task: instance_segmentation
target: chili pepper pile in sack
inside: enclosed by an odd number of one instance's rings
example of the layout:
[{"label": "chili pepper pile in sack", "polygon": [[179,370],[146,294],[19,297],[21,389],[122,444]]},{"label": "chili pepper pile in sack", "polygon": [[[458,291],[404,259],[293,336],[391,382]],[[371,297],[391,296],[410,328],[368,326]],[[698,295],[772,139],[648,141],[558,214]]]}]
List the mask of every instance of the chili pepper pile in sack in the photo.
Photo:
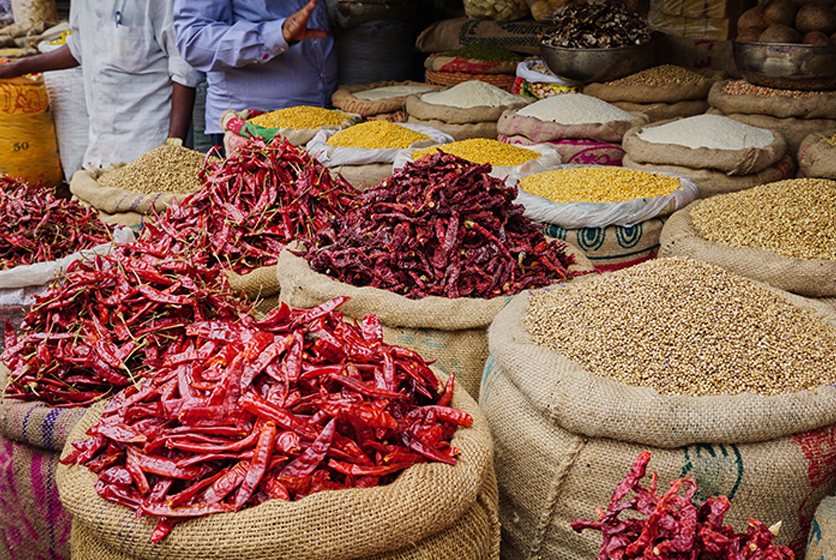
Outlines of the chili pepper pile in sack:
[{"label": "chili pepper pile in sack", "polygon": [[43,296],[37,296],[21,327],[19,335],[7,323],[3,359],[10,369],[10,382],[3,396],[27,400],[40,400],[55,406],[67,407],[88,405],[119,387],[130,385],[143,376],[155,373],[169,354],[178,352],[187,326],[194,322],[212,319],[234,319],[249,309],[230,293],[226,279],[219,268],[170,256],[175,253],[167,242],[162,241],[158,244],[137,243],[117,245],[112,254],[74,261],[60,280]]},{"label": "chili pepper pile in sack", "polygon": [[546,286],[568,278],[573,258],[565,253],[566,245],[561,241],[546,241],[541,228],[523,217],[523,207],[512,203],[518,193],[516,187],[506,187],[502,180],[490,176],[490,164],[477,165],[456,156],[439,152],[407,164],[377,186],[358,197],[351,212],[335,220],[332,227],[322,230],[316,238],[317,246],[309,248],[305,257],[313,269],[352,285],[382,288],[415,299],[431,296],[489,298],[517,293],[525,289]]},{"label": "chili pepper pile in sack", "polygon": [[[705,560],[793,560],[795,556],[789,548],[773,544],[774,534],[761,522],[750,518],[746,533],[736,533],[731,526],[723,524],[723,518],[732,506],[727,496],[710,497],[699,506],[692,504],[698,489],[694,478],[684,477],[673,481],[669,490],[662,495],[656,495],[657,477],[653,472],[650,487],[646,488],[640,483],[650,459],[650,452],[644,451],[637,458],[629,474],[618,483],[605,512],[598,511],[599,521],[577,519],[570,524],[574,530],[594,529],[603,532],[603,542],[596,560],[625,560],[643,558]],[[619,520],[618,515],[624,511],[634,511],[645,515],[646,519],[635,517]],[[684,487],[684,496],[678,493]],[[627,500],[631,492],[636,493]]]},{"label": "chili pepper pile in sack", "polygon": [[457,427],[471,425],[471,415],[448,406],[453,395],[453,375],[443,388],[425,362],[413,351],[382,343],[382,328],[375,314],[365,316],[360,325],[344,322],[336,308],[348,298],[337,298],[311,309],[292,309],[285,304],[261,320],[198,322],[189,326],[181,353],[169,355],[157,375],[121,392],[106,406],[101,419],[86,432],[92,438],[73,442],[74,449],[61,463],[86,465],[99,475],[95,487],[100,496],[160,519],[150,540],[160,542],[178,521],[214,513],[237,511],[270,499],[297,500],[323,490],[370,487],[391,482],[399,472],[415,464],[430,461],[455,464],[458,450],[448,444]]}]

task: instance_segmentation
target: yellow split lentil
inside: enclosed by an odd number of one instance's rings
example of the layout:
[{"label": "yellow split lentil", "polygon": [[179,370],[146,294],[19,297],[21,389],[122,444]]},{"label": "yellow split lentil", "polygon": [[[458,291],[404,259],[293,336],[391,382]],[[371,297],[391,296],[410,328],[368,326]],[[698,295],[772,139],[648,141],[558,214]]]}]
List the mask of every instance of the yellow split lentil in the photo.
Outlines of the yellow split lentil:
[{"label": "yellow split lentil", "polygon": [[248,119],[248,122],[263,128],[288,128],[296,130],[313,129],[329,126],[338,126],[342,124],[349,118],[348,114],[318,107],[304,106],[296,106],[270,112]]},{"label": "yellow split lentil", "polygon": [[552,170],[525,176],[520,181],[520,188],[531,194],[542,197],[557,203],[592,202],[610,203],[668,195],[680,188],[680,178],[645,171],[606,166],[604,167],[584,167]]},{"label": "yellow split lentil", "polygon": [[519,165],[531,160],[537,159],[542,155],[533,150],[518,147],[496,140],[480,138],[458,141],[426,149],[413,152],[413,159],[417,160],[428,154],[434,153],[438,150],[457,156],[477,164],[483,164],[487,163],[493,166],[511,167]]},{"label": "yellow split lentil", "polygon": [[723,93],[730,95],[753,95],[763,97],[774,97],[778,96],[794,98],[799,98],[816,97],[822,95],[836,95],[835,91],[808,91],[780,89],[754,85],[745,80],[734,80],[726,84],[723,88]]},{"label": "yellow split lentil", "polygon": [[690,213],[691,221],[701,236],[710,241],[735,247],[756,247],[790,258],[836,260],[836,182],[824,179],[800,178],[775,182],[736,192],[720,195],[703,200]]},{"label": "yellow split lentil", "polygon": [[327,145],[339,147],[349,147],[371,149],[405,149],[416,142],[429,140],[430,136],[407,128],[391,122],[378,120],[369,121],[352,126],[333,135],[326,141]]}]

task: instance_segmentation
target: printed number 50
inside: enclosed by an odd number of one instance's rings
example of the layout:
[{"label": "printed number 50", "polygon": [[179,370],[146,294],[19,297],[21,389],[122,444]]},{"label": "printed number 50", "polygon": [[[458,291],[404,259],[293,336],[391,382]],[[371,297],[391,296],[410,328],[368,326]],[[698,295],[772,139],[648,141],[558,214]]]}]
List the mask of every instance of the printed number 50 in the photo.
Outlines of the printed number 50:
[{"label": "printed number 50", "polygon": [[13,152],[17,152],[29,149],[29,143],[24,141],[25,142],[15,142],[13,145]]}]

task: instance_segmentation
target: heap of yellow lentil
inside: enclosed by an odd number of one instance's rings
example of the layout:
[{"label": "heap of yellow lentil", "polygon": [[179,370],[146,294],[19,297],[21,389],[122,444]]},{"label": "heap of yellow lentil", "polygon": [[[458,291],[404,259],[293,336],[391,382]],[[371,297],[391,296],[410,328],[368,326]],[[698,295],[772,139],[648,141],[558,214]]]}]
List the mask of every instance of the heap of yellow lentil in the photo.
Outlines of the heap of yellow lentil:
[{"label": "heap of yellow lentil", "polygon": [[775,182],[736,192],[720,195],[703,200],[690,213],[692,223],[701,236],[710,241],[735,247],[756,247],[791,258],[836,260],[836,182],[824,179],[800,178]]},{"label": "heap of yellow lentil", "polygon": [[832,136],[827,138],[823,138],[822,141],[834,146],[836,146],[836,133]]},{"label": "heap of yellow lentil", "polygon": [[735,80],[727,83],[723,88],[723,93],[730,95],[751,95],[763,97],[773,97],[778,96],[794,98],[801,98],[814,97],[822,95],[836,95],[836,91],[808,91],[780,89],[754,85],[745,80]]},{"label": "heap of yellow lentil", "polygon": [[350,116],[344,113],[318,107],[304,106],[296,106],[270,112],[248,119],[248,122],[263,128],[288,128],[296,130],[309,129],[331,126],[341,126]]},{"label": "heap of yellow lentil", "polygon": [[795,392],[836,383],[836,328],[749,280],[709,264],[682,258],[653,260],[584,282],[565,285],[533,294],[524,321],[535,343],[552,349],[582,365],[590,373],[630,385],[653,388],[661,394],[697,396],[748,393],[767,395]]},{"label": "heap of yellow lentil", "polygon": [[325,143],[330,146],[375,149],[405,149],[416,142],[429,140],[430,136],[387,121],[376,120],[358,124],[345,129],[331,136]]},{"label": "heap of yellow lentil", "polygon": [[590,202],[609,203],[669,195],[680,187],[680,178],[639,170],[608,166],[601,167],[583,167],[552,170],[525,176],[520,181],[520,188],[530,194],[542,197],[557,203]]},{"label": "heap of yellow lentil", "polygon": [[675,65],[667,64],[649,68],[613,81],[607,82],[608,85],[630,85],[653,86],[673,84],[697,84],[703,81],[704,77],[683,67]]},{"label": "heap of yellow lentil", "polygon": [[518,147],[496,140],[481,138],[477,138],[458,141],[413,152],[413,159],[418,160],[428,154],[434,153],[439,150],[462,158],[477,164],[490,164],[494,166],[512,167],[539,158],[541,154],[533,150]]},{"label": "heap of yellow lentil", "polygon": [[[148,152],[125,166],[103,174],[98,179],[99,184],[106,187],[123,189],[143,194],[164,193],[188,194],[199,190],[202,184],[198,177],[206,155],[184,147],[172,145],[163,145]],[[210,160],[216,161],[217,157]]]}]

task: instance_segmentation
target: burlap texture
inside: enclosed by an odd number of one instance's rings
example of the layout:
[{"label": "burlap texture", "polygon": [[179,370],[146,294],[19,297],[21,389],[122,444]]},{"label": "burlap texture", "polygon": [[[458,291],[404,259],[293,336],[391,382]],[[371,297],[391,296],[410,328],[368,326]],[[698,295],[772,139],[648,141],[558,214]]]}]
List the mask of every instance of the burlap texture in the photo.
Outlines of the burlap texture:
[{"label": "burlap texture", "polygon": [[337,108],[347,112],[358,114],[363,117],[391,113],[396,113],[404,110],[407,96],[390,97],[378,100],[367,100],[353,96],[355,93],[385,87],[410,85],[414,86],[421,85],[438,89],[439,86],[408,80],[406,81],[385,81],[364,85],[342,85],[332,94],[331,103]]},{"label": "burlap texture", "polygon": [[515,79],[515,76],[511,74],[472,74],[461,72],[434,72],[426,69],[425,74],[425,81],[429,84],[446,87],[457,85],[466,81],[477,80],[485,82],[500,88],[509,92],[512,90]]},{"label": "burlap texture", "polygon": [[[586,164],[622,166],[624,151],[619,144],[591,140],[570,139],[566,140],[545,142],[554,147],[560,156],[563,164]],[[528,146],[538,144],[522,135],[508,136],[499,134],[497,140],[515,145]]]},{"label": "burlap texture", "polygon": [[455,56],[449,56],[444,53],[433,53],[426,58],[424,62],[425,68],[435,72],[461,72],[475,74],[515,74],[518,62],[514,61],[491,61],[471,59]]},{"label": "burlap texture", "polygon": [[822,92],[815,96],[793,97],[782,95],[765,96],[753,95],[737,95],[724,93],[723,88],[732,80],[718,81],[712,86],[708,95],[708,100],[712,106],[727,114],[737,113],[755,115],[765,115],[780,118],[823,119],[836,119],[836,96],[829,92]]},{"label": "burlap texture", "polygon": [[376,164],[358,165],[344,165],[333,167],[329,169],[332,174],[339,174],[354,187],[360,190],[364,190],[377,185],[385,178],[391,177],[393,171],[393,167],[391,163],[374,163]]},{"label": "burlap texture", "polygon": [[422,121],[440,121],[452,124],[464,124],[497,121],[504,111],[511,109],[519,109],[533,102],[533,97],[517,96],[518,100],[513,103],[497,107],[481,106],[466,108],[460,108],[451,106],[434,104],[423,101],[419,95],[408,96],[406,103],[406,110],[408,115]]},{"label": "burlap texture", "polygon": [[704,100],[695,100],[683,101],[672,103],[644,103],[622,102],[610,102],[617,107],[634,114],[643,114],[647,118],[648,122],[654,122],[679,118],[684,118],[704,114],[710,107],[709,103]]},{"label": "burlap texture", "polygon": [[[684,256],[716,265],[741,276],[762,282],[783,290],[813,298],[836,297],[836,261],[817,259],[803,259],[786,257],[770,251],[753,247],[735,247],[710,241],[701,236],[691,220],[690,212],[702,202],[696,201],[671,215],[663,229],[661,237],[660,257]],[[770,228],[774,226],[764,223],[763,228]]]},{"label": "burlap texture", "polygon": [[784,156],[787,149],[786,141],[780,132],[773,131],[775,138],[771,143],[763,148],[753,147],[739,150],[717,149],[704,147],[692,148],[678,144],[650,143],[639,137],[640,133],[649,128],[675,122],[681,119],[673,119],[669,121],[656,122],[644,127],[634,127],[625,133],[622,144],[627,155],[635,162],[687,167],[697,169],[712,169],[721,171],[730,176],[741,176],[755,174],[775,164]]},{"label": "burlap texture", "polygon": [[833,136],[833,134],[814,133],[807,136],[802,143],[798,152],[798,177],[814,177],[830,179],[836,179],[836,146],[827,142],[822,141]]},{"label": "burlap texture", "polygon": [[550,25],[539,23],[530,19],[511,22],[501,22],[463,17],[441,20],[431,24],[420,33],[416,40],[416,47],[423,52],[447,52],[478,42],[483,42],[504,47],[510,50],[526,54],[539,55],[540,49],[538,35],[549,29]]},{"label": "burlap texture", "polygon": [[228,278],[230,287],[233,291],[244,295],[250,300],[266,298],[278,294],[280,290],[280,286],[277,279],[276,270],[277,265],[258,267],[243,275],[230,270],[224,271]]},{"label": "burlap texture", "polygon": [[98,217],[103,223],[132,227],[136,227],[151,219],[149,216],[134,212],[124,212],[113,214],[100,211]]},{"label": "burlap texture", "polygon": [[[461,450],[455,466],[438,463],[418,464],[405,471],[390,485],[371,488],[320,492],[294,502],[270,500],[258,506],[233,513],[209,515],[180,524],[159,544],[152,545],[149,538],[156,522],[146,516],[138,521],[132,509],[100,499],[93,487],[97,475],[82,466],[59,466],[57,478],[61,499],[86,537],[73,545],[73,559],[134,558],[148,560],[175,560],[199,558],[206,560],[277,560],[286,559],[303,560],[372,558],[379,559],[459,558],[478,560],[498,560],[499,530],[496,518],[497,501],[490,432],[484,416],[474,401],[458,386],[451,405],[473,416],[473,425],[456,431],[451,444]],[[70,434],[70,441],[83,438],[86,430],[100,418],[103,406],[93,406]],[[73,449],[68,443],[64,455]]]},{"label": "burlap texture", "polygon": [[836,496],[827,496],[821,501],[816,510],[812,523],[806,553],[806,560],[836,560]]},{"label": "burlap texture", "polygon": [[406,122],[433,127],[449,135],[456,141],[478,138],[497,139],[497,127],[495,121],[479,122],[460,124],[451,124],[443,121],[435,120],[422,120],[410,115]]},{"label": "burlap texture", "polygon": [[98,179],[105,174],[125,166],[125,162],[117,162],[103,169],[80,170],[74,173],[70,183],[70,192],[81,201],[86,203],[100,211],[110,215],[129,214],[147,215],[155,211],[160,215],[171,205],[174,200],[181,201],[189,194],[160,193],[144,194],[123,189],[104,186],[98,183]]},{"label": "burlap texture", "polygon": [[683,166],[640,163],[633,161],[629,154],[625,154],[622,162],[624,167],[652,171],[657,170],[671,172],[690,179],[698,186],[700,198],[707,198],[714,195],[742,190],[759,185],[794,177],[796,167],[792,156],[788,153],[774,165],[754,174],[741,176],[730,176],[722,172],[709,169],[695,169]]},{"label": "burlap texture", "polygon": [[[778,542],[803,552],[813,512],[821,497],[834,492],[836,469],[831,455],[836,439],[836,388],[827,386],[811,391],[767,397],[748,394],[731,396],[665,397],[650,389],[625,385],[588,373],[578,364],[550,350],[533,344],[522,321],[528,305],[528,293],[517,296],[496,317],[489,331],[490,354],[481,385],[480,404],[490,423],[495,446],[496,468],[499,485],[503,560],[540,557],[558,560],[588,560],[597,556],[602,536],[596,531],[573,532],[568,523],[577,518],[595,519],[595,506],[605,508],[618,481],[626,475],[640,451],[651,450],[649,472],[657,471],[662,492],[672,480],[687,475],[698,480],[700,501],[717,494],[729,495],[733,506],[725,519],[739,531],[745,530],[748,516],[770,524],[783,520]],[[830,308],[782,291],[780,295],[836,325],[836,314]]]},{"label": "burlap texture", "polygon": [[629,121],[615,121],[604,123],[590,123],[574,125],[568,125],[550,121],[543,121],[533,117],[517,115],[517,110],[509,109],[504,112],[497,121],[497,133],[509,136],[522,135],[538,143],[568,139],[581,139],[607,142],[620,143],[625,133],[633,127],[644,124],[646,120],[639,118]]},{"label": "burlap texture", "polygon": [[367,116],[365,120],[380,120],[397,123],[402,122],[407,122],[408,115],[405,111],[401,110],[402,111],[391,112],[393,113],[381,113]]},{"label": "burlap texture", "polygon": [[635,85],[604,83],[591,83],[583,86],[583,93],[610,102],[627,102],[643,104],[660,103],[668,104],[693,100],[705,100],[714,82],[708,78],[702,77],[698,83],[694,84],[677,83],[654,85]]}]

